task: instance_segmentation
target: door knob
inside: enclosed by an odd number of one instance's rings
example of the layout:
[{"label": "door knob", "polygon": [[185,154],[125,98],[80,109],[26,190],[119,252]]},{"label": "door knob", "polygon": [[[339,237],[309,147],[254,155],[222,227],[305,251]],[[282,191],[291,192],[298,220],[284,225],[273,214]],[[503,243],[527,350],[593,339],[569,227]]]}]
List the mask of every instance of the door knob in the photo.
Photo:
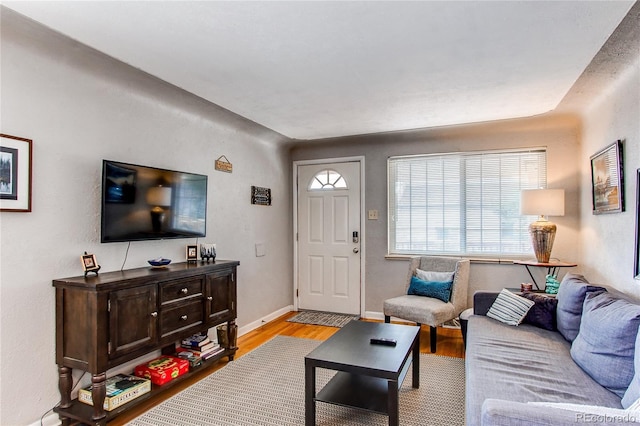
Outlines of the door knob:
[{"label": "door knob", "polygon": [[353,249],[354,254],[355,253],[358,253],[359,251],[359,247],[358,249],[357,247]]}]

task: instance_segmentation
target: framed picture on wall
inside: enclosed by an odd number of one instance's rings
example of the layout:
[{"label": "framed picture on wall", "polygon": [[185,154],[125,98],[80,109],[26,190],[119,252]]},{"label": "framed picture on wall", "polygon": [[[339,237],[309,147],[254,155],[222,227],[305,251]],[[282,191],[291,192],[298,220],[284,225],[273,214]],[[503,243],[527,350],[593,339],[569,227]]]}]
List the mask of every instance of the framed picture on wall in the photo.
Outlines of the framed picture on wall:
[{"label": "framed picture on wall", "polygon": [[619,140],[605,148],[591,157],[592,194],[593,214],[614,213],[624,211],[624,198],[623,175],[622,152],[622,142]]},{"label": "framed picture on wall", "polygon": [[635,279],[640,280],[640,169],[637,169],[636,199],[636,212],[635,235],[635,252],[634,271]]},{"label": "framed picture on wall", "polygon": [[32,186],[32,140],[4,134],[0,134],[0,211],[23,212],[31,212]]}]

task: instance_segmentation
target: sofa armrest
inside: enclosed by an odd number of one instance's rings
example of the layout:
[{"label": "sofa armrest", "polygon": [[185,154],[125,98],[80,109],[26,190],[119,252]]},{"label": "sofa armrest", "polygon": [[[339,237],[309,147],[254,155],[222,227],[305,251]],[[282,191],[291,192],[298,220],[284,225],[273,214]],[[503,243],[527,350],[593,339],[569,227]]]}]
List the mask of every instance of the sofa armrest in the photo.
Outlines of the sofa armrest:
[{"label": "sofa armrest", "polygon": [[492,305],[497,297],[499,293],[497,292],[482,291],[478,291],[474,293],[474,300],[473,307],[475,315],[486,315]]},{"label": "sofa armrest", "polygon": [[635,412],[626,413],[622,410],[617,410],[620,414],[605,415],[588,413],[532,404],[496,399],[486,399],[482,405],[481,426],[525,426],[538,425],[561,426],[575,426],[580,423],[603,424],[629,424],[640,420],[640,416]]}]

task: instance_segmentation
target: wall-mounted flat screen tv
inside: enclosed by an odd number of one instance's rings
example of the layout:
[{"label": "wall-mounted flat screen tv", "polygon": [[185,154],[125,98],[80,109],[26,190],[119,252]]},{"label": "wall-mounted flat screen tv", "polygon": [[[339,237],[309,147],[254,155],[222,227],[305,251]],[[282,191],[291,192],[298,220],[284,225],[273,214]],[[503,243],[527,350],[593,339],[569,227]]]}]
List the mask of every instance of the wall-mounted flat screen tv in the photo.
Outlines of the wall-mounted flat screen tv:
[{"label": "wall-mounted flat screen tv", "polygon": [[207,180],[207,176],[198,174],[162,169],[107,160],[103,160],[102,187],[101,243],[114,242],[201,237],[206,236]]}]

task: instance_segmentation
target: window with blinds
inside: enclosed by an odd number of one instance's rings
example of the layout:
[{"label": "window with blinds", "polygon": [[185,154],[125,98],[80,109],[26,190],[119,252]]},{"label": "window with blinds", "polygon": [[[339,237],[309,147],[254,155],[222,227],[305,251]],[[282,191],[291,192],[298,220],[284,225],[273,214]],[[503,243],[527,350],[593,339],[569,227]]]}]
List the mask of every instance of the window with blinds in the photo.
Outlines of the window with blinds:
[{"label": "window with blinds", "polygon": [[520,215],[520,192],[524,189],[546,188],[546,149],[538,149],[426,155],[394,157],[388,158],[388,253],[393,255],[434,254],[477,255],[514,255],[531,254],[531,247],[528,224],[536,218]]}]

